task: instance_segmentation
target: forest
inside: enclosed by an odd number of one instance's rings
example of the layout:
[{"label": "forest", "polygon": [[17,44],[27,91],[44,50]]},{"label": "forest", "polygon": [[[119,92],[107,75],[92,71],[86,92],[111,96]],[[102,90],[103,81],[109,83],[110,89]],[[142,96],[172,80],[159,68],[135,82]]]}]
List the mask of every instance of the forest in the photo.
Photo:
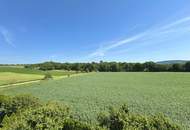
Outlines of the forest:
[{"label": "forest", "polygon": [[190,62],[187,62],[184,64],[177,63],[173,64],[159,64],[154,62],[136,63],[118,62],[103,62],[105,61],[86,63],[61,63],[55,62],[49,61],[51,62],[47,62],[36,64],[29,64],[25,65],[25,68],[37,69],[42,70],[62,70],[75,71],[94,72],[190,72]]}]

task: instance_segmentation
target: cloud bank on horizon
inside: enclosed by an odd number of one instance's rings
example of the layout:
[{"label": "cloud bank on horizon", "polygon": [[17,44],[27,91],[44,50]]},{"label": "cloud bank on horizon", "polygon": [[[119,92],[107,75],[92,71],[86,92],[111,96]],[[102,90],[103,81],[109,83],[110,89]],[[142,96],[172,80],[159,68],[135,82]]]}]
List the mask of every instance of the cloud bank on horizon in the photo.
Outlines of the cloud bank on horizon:
[{"label": "cloud bank on horizon", "polygon": [[[154,44],[161,40],[162,41],[170,39],[173,39],[174,37],[182,35],[189,32],[190,34],[190,16],[187,16],[180,19],[164,25],[151,28],[145,31],[133,36],[124,38],[124,39],[116,41],[110,42],[112,43],[106,46],[99,45],[102,47],[100,47],[93,52],[88,55],[89,58],[99,57],[103,57],[104,56],[109,52],[116,48],[127,44],[131,44],[137,42],[145,43],[150,44]],[[109,41],[108,43],[110,43]]]}]

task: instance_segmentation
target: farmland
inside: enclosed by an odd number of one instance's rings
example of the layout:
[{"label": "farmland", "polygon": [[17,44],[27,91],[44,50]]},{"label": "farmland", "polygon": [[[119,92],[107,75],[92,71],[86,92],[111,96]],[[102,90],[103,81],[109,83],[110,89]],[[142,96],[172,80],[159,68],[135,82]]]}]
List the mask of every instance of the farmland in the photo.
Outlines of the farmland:
[{"label": "farmland", "polygon": [[39,80],[43,78],[43,77],[42,75],[30,74],[21,74],[9,72],[3,72],[1,73],[0,74],[0,85],[3,85],[16,83],[28,81]]},{"label": "farmland", "polygon": [[110,73],[91,73],[81,76],[73,77],[64,79],[56,80],[51,80],[43,82],[36,83],[0,89],[0,93],[5,94],[11,95],[24,94],[31,94],[45,101],[52,100],[63,102],[70,106],[73,111],[75,115],[83,120],[90,122],[94,122],[96,118],[97,113],[101,111],[107,110],[108,106],[115,106],[127,103],[130,109],[134,112],[143,114],[147,114],[164,113],[174,121],[178,123],[188,130],[190,127],[190,88],[190,73],[161,72],[157,73],[132,72],[124,73],[126,72]]},{"label": "farmland", "polygon": [[22,74],[30,74],[45,75],[43,74],[49,73],[54,76],[62,76],[70,74],[74,74],[76,73],[75,71],[71,71],[57,70],[43,71],[35,69],[30,69],[18,67],[1,67],[0,65],[0,73],[3,72],[10,72]]},{"label": "farmland", "polygon": [[45,74],[48,73],[52,75],[54,79],[55,78],[58,78],[62,76],[75,74],[77,72],[71,71],[57,70],[45,71],[30,69],[23,68],[19,66],[20,67],[14,66],[9,67],[5,66],[0,66],[0,85],[4,85],[17,83],[29,81],[39,80],[43,79]]}]

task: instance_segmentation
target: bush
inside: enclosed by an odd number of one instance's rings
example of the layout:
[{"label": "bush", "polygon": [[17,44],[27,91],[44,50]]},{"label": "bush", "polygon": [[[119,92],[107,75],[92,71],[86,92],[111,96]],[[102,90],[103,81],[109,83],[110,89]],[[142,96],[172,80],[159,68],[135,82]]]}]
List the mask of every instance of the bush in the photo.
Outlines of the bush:
[{"label": "bush", "polygon": [[108,114],[103,113],[99,114],[98,119],[100,126],[108,128],[110,130],[180,130],[180,127],[177,125],[171,122],[171,121],[161,114],[153,116],[148,117],[136,114],[130,113],[126,105],[125,105],[118,109],[120,110],[111,108]]},{"label": "bush", "polygon": [[8,96],[4,96],[0,95],[0,112],[4,114],[0,115],[0,125],[2,125],[2,122],[4,118],[4,116],[10,117],[11,115],[22,111],[26,109],[31,109],[41,106],[41,104],[38,98],[33,97],[29,95],[24,95],[16,96],[12,98]]},{"label": "bush", "polygon": [[12,98],[11,98],[7,96],[0,96],[0,110],[5,112],[6,114],[6,115],[10,116],[12,113],[16,113],[17,111],[21,111],[28,108],[32,108],[40,106],[41,104],[39,100],[39,99],[29,95],[19,95],[21,96],[16,96]]},{"label": "bush", "polygon": [[43,79],[46,80],[53,79],[52,75],[50,73],[46,73]]},{"label": "bush", "polygon": [[69,109],[67,106],[59,104],[54,102],[50,102],[40,107],[33,109],[26,109],[28,110],[21,112],[23,113],[17,113],[15,114],[10,117],[5,117],[3,124],[4,125],[3,129],[20,130],[43,130],[45,129],[50,130],[48,129],[57,130],[98,130],[102,129],[97,127],[97,126],[94,127],[88,124],[71,118],[70,114]]},{"label": "bush", "polygon": [[93,126],[89,124],[81,122],[82,121],[72,120],[74,119],[69,119],[64,122],[64,126],[63,126],[62,130],[106,130],[102,128],[97,126]]},{"label": "bush", "polygon": [[110,108],[108,113],[103,113],[99,114],[98,119],[99,125],[86,123],[75,119],[70,112],[68,107],[62,104],[55,102],[49,102],[45,104],[41,103],[38,98],[33,97],[28,95],[22,95],[11,98],[13,97],[4,96],[0,96],[0,112],[4,112],[6,115],[0,118],[2,122],[0,122],[1,128],[3,130],[180,130],[179,126],[173,123],[167,118],[161,114],[150,116],[149,117],[131,113],[126,105],[121,106],[120,109]]},{"label": "bush", "polygon": [[8,128],[14,130],[21,129],[25,130],[26,129],[36,129],[40,130],[49,129],[56,129],[61,128],[65,119],[69,118],[69,110],[67,106],[61,105],[57,103],[49,103],[34,109],[28,109],[24,111],[21,113],[17,113],[10,117],[5,117],[5,119],[3,121],[4,128]]}]

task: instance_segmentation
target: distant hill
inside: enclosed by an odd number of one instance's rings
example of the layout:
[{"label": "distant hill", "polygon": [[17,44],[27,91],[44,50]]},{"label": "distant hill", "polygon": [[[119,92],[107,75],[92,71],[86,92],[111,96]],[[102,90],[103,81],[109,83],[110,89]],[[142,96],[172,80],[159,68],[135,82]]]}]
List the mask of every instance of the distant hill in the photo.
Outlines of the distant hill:
[{"label": "distant hill", "polygon": [[174,64],[179,63],[180,64],[184,64],[189,61],[185,60],[169,60],[167,61],[160,61],[156,63],[161,64]]}]

